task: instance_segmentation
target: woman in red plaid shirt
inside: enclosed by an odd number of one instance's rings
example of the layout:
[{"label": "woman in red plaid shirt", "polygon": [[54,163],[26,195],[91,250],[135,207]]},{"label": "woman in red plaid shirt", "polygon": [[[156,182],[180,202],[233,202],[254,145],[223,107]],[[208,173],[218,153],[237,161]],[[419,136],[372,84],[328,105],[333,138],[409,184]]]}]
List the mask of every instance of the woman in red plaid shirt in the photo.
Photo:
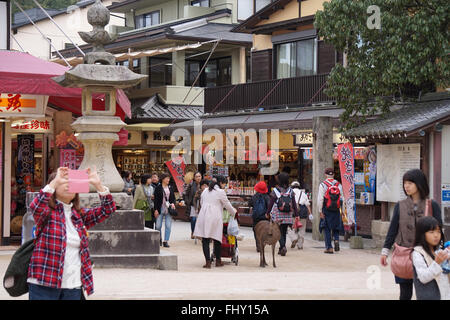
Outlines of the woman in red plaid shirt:
[{"label": "woman in red plaid shirt", "polygon": [[30,206],[36,225],[36,234],[35,247],[31,258],[28,272],[29,300],[81,300],[83,288],[89,296],[93,291],[92,266],[89,254],[87,229],[109,217],[117,209],[108,188],[103,186],[97,173],[96,169],[88,169],[88,175],[89,183],[93,185],[99,194],[101,202],[99,207],[86,209],[80,208],[78,194],[68,192],[68,168],[58,168],[57,172],[49,176],[50,183],[41,190],[39,194],[33,201]]}]

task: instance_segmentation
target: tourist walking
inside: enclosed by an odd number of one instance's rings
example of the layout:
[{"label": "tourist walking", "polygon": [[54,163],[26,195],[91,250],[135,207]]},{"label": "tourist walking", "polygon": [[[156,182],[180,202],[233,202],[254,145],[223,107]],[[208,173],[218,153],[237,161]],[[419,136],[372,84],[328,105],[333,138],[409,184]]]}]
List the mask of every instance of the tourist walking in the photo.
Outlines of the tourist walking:
[{"label": "tourist walking", "polygon": [[[340,250],[339,241],[339,233],[341,225],[341,215],[340,210],[344,201],[342,186],[338,181],[334,179],[334,170],[328,167],[325,171],[326,179],[319,185],[317,203],[320,214],[321,223],[324,225],[324,231],[325,245],[326,249],[323,253],[331,254]],[[334,240],[334,251],[332,244],[332,235]]]},{"label": "tourist walking", "polygon": [[413,281],[417,300],[450,300],[450,293],[449,274],[445,274],[441,266],[442,263],[450,258],[450,251],[444,249],[443,247],[445,240],[441,224],[433,217],[428,216],[418,219],[416,227],[416,232],[412,256],[414,275]]},{"label": "tourist walking", "polygon": [[307,220],[311,212],[310,203],[308,197],[304,191],[300,189],[300,184],[297,180],[291,183],[291,187],[295,195],[295,202],[298,209],[300,222],[302,226],[295,230],[291,228],[288,231],[288,236],[290,235],[292,243],[291,244],[291,248],[293,248],[297,245],[298,249],[303,249],[304,241],[306,230],[306,226]]},{"label": "tourist walking", "polygon": [[[154,194],[154,203],[156,222],[156,228],[160,233],[160,245],[166,247],[170,247],[168,242],[170,238],[171,229],[172,223],[172,218],[169,212],[169,206],[175,209],[175,201],[176,203],[175,195],[173,189],[171,185],[169,185],[170,181],[170,175],[166,173],[163,173],[160,178],[161,183],[156,187]],[[165,223],[164,242],[162,239],[162,231],[163,219]]]},{"label": "tourist walking", "polygon": [[[406,172],[403,176],[403,189],[406,196],[406,199],[400,201],[395,205],[393,214],[381,254],[381,263],[384,267],[388,265],[387,261],[390,249],[395,244],[394,251],[400,251],[404,249],[413,248],[416,229],[418,219],[426,215],[433,216],[438,222],[442,226],[441,211],[437,202],[431,200],[431,207],[428,200],[429,192],[429,187],[427,179],[422,171],[418,169],[413,169]],[[413,293],[413,275],[411,274],[405,278],[395,275],[395,281],[400,287],[400,300],[410,300]]]},{"label": "tourist walking", "polygon": [[233,207],[228,199],[224,189],[227,184],[227,179],[223,176],[218,176],[211,181],[208,189],[206,189],[202,192],[200,201],[201,205],[194,232],[194,237],[201,237],[204,256],[206,262],[203,268],[211,268],[210,241],[212,239],[214,243],[214,251],[216,255],[216,267],[224,266],[221,260],[221,245],[223,233],[223,211],[224,207],[234,218],[237,210]]},{"label": "tourist walking", "polygon": [[193,181],[189,182],[183,194],[183,198],[186,208],[186,215],[190,216],[191,228],[191,239],[195,239],[193,233],[195,229],[195,226],[198,214],[194,207],[194,198],[197,191],[200,190],[200,184],[203,178],[201,172],[196,172],[193,176]]},{"label": "tourist walking", "polygon": [[253,230],[256,246],[257,252],[260,252],[256,238],[255,227],[257,223],[263,220],[268,220],[266,214],[269,207],[270,199],[268,193],[268,189],[265,181],[259,181],[254,187],[255,193],[249,201],[248,205],[252,210]]},{"label": "tourist walking", "polygon": [[44,187],[30,205],[30,209],[36,223],[36,230],[39,235],[35,241],[35,247],[31,257],[28,272],[29,300],[80,300],[83,296],[83,289],[89,296],[94,292],[92,272],[92,265],[89,252],[87,230],[110,216],[117,209],[108,188],[103,186],[95,168],[87,168],[89,182],[98,192],[100,199],[100,206],[93,208],[80,208],[79,193],[68,193],[68,168],[62,167],[48,177],[49,184]]},{"label": "tourist walking", "polygon": [[287,228],[292,225],[294,221],[294,217],[298,216],[298,211],[295,202],[295,194],[289,186],[289,175],[285,172],[281,172],[278,176],[278,186],[276,186],[270,194],[270,202],[268,207],[267,216],[270,216],[272,220],[280,225],[281,236],[279,242],[280,246],[278,254],[285,256],[287,252],[286,245]]},{"label": "tourist walking", "polygon": [[147,174],[141,176],[140,184],[136,187],[135,192],[133,203],[133,208],[143,210],[145,215],[145,227],[153,229],[155,224],[154,209],[154,202],[152,199],[154,195],[155,190],[151,183],[151,176]]},{"label": "tourist walking", "polygon": [[132,178],[132,173],[127,171],[124,171],[122,175],[124,183],[123,193],[124,192],[125,192],[129,195],[134,195],[135,190],[135,186],[134,182]]}]

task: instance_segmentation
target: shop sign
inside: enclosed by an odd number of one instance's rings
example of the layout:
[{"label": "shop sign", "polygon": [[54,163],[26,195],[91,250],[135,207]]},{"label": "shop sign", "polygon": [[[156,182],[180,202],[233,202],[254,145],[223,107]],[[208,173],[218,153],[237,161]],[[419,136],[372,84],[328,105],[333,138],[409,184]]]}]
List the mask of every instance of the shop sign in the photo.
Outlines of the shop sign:
[{"label": "shop sign", "polygon": [[18,135],[18,150],[17,173],[17,177],[22,177],[27,185],[31,185],[31,180],[33,176],[34,172],[34,135]]},{"label": "shop sign", "polygon": [[[304,132],[294,133],[295,139],[295,145],[309,145],[313,144],[313,133],[310,131],[306,131]],[[334,131],[333,136],[333,143],[336,144],[342,143],[348,141],[339,133]],[[360,139],[355,140],[355,143],[366,143],[366,138],[362,138]]]},{"label": "shop sign", "polygon": [[169,135],[161,135],[159,131],[148,131],[147,133],[146,131],[147,137],[147,142],[146,140],[147,145],[160,145],[171,146],[175,146],[178,142],[174,140],[174,138]]},{"label": "shop sign", "polygon": [[11,93],[0,93],[0,116],[9,116],[13,115],[16,116],[22,114],[44,114],[44,110],[49,98],[48,96],[36,95],[30,95]]},{"label": "shop sign", "polygon": [[74,170],[79,168],[83,159],[84,153],[84,149],[80,140],[79,142],[74,134],[68,135],[63,129],[56,137],[56,145],[60,150],[59,158],[60,162],[60,166],[67,167]]},{"label": "shop sign", "polygon": [[11,125],[12,132],[16,132],[39,133],[52,133],[53,131],[53,122],[51,118],[42,118],[44,119],[21,120],[17,120],[12,122]]},{"label": "shop sign", "polygon": [[441,196],[442,206],[448,207],[449,205],[450,207],[450,184],[442,184],[441,191]]}]

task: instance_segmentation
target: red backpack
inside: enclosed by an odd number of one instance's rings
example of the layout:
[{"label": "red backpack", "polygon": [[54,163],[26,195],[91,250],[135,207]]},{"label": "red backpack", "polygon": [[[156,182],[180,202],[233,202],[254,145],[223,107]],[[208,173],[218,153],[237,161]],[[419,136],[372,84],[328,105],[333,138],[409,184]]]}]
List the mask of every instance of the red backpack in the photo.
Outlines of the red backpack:
[{"label": "red backpack", "polygon": [[324,197],[324,208],[325,208],[330,211],[339,211],[340,207],[341,197],[340,190],[338,186],[339,182],[335,181],[333,184],[326,180],[325,179],[324,183],[327,187],[327,190]]}]

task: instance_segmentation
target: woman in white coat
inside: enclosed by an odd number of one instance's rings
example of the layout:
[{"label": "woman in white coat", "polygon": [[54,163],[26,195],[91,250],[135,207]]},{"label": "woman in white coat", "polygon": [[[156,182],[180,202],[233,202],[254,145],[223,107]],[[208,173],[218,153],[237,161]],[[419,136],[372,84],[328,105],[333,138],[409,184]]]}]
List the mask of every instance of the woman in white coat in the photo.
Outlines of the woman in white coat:
[{"label": "woman in white coat", "polygon": [[237,210],[232,206],[227,197],[224,188],[227,183],[227,179],[222,176],[217,176],[210,184],[209,188],[203,191],[201,197],[201,209],[198,216],[194,232],[194,236],[202,238],[203,252],[205,257],[206,263],[203,267],[206,268],[211,268],[210,243],[211,238],[214,242],[214,251],[216,255],[216,267],[220,267],[224,265],[221,261],[221,245],[223,230],[223,209],[226,208],[233,217]]}]

